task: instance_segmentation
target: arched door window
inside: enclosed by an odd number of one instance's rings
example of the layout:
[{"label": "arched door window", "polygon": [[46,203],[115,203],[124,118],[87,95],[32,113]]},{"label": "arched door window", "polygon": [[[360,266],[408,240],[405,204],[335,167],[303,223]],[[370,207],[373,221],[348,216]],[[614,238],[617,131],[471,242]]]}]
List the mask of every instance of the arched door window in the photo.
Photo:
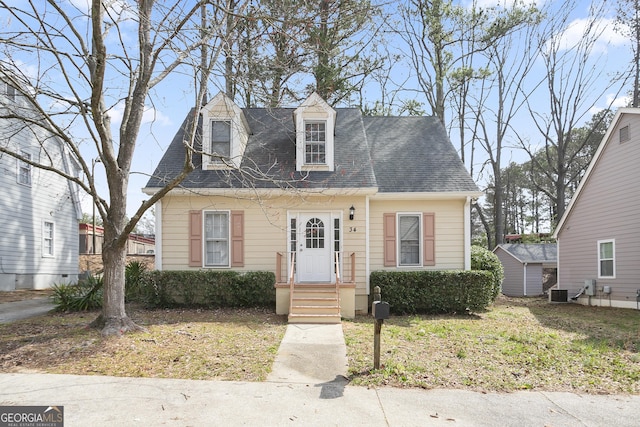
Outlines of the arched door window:
[{"label": "arched door window", "polygon": [[315,248],[316,249],[323,249],[325,246],[325,227],[323,221],[317,218],[312,218],[307,221],[305,230],[306,242],[306,248],[309,249]]}]

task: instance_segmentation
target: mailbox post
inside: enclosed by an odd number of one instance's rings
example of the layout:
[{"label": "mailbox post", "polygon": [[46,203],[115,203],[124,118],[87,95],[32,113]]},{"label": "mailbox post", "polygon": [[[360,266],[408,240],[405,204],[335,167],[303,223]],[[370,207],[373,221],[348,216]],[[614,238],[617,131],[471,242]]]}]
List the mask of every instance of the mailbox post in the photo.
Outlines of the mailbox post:
[{"label": "mailbox post", "polygon": [[388,303],[381,301],[380,287],[376,286],[374,289],[374,300],[372,304],[372,313],[375,320],[374,333],[374,369],[380,369],[380,337],[383,320],[389,318],[390,308]]}]

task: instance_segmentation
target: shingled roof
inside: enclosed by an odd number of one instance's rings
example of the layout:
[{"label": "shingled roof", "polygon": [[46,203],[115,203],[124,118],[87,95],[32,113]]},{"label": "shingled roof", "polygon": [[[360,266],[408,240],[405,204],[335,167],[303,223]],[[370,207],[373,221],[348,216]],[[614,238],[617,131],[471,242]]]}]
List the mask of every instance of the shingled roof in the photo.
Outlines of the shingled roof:
[{"label": "shingled roof", "polygon": [[519,261],[523,263],[557,263],[557,245],[554,243],[548,243],[546,244],[502,244],[498,246],[510,254]]},{"label": "shingled roof", "polygon": [[[182,182],[182,187],[191,189],[222,188],[274,188],[290,186],[301,188],[369,188],[382,193],[441,192],[477,193],[478,189],[466,170],[439,120],[433,117],[364,117],[358,109],[348,108],[337,108],[335,135],[335,171],[296,172],[295,151],[296,138],[293,119],[293,108],[272,109],[260,108],[248,108],[243,110],[251,131],[240,169],[228,171],[214,170],[201,170],[201,155],[196,155],[194,162],[196,169]],[[192,109],[176,134],[146,187],[150,189],[161,187],[180,172],[184,159],[184,148],[182,143],[189,120],[193,119],[194,113]],[[255,179],[255,170],[260,170],[265,179]],[[201,123],[199,123],[197,137],[197,149],[201,136]]]}]

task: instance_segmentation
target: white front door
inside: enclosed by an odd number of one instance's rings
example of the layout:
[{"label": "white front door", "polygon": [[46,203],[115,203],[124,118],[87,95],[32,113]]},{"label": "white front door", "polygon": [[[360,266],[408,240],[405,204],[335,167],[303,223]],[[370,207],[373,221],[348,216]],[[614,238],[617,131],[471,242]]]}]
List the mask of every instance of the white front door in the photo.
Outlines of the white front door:
[{"label": "white front door", "polygon": [[331,221],[331,217],[329,213],[315,214],[300,213],[299,217],[297,243],[297,273],[299,282],[332,282],[332,264],[331,259],[333,239]]}]

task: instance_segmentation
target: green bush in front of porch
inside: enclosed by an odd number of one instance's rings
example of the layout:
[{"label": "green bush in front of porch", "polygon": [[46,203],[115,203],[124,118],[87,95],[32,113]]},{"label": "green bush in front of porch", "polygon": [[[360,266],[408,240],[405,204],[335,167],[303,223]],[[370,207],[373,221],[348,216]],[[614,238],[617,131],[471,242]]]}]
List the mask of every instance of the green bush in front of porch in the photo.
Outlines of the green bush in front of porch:
[{"label": "green bush in front of porch", "polygon": [[372,272],[370,278],[371,289],[378,285],[381,289],[382,300],[390,303],[390,312],[397,315],[408,314],[432,314],[478,312],[484,310],[495,300],[494,287],[494,276],[491,272],[479,270],[473,271],[444,271],[410,271],[406,272],[390,271],[380,271]]},{"label": "green bush in front of porch", "polygon": [[275,308],[275,274],[267,271],[254,271],[241,273],[234,271],[198,270],[196,271],[150,271],[143,274],[140,280],[140,296],[143,302],[152,307],[203,306],[214,308],[231,307],[235,308],[262,307]]}]

